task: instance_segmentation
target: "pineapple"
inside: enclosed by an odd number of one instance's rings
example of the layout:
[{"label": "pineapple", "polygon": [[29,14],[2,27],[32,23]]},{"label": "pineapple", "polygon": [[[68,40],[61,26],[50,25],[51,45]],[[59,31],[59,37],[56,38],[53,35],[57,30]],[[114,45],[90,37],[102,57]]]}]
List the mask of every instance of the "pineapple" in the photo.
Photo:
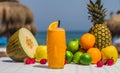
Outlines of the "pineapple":
[{"label": "pineapple", "polygon": [[99,48],[101,51],[101,49],[106,47],[112,44],[112,39],[110,30],[107,28],[108,27],[104,25],[104,19],[106,15],[105,12],[106,14],[106,10],[104,9],[102,3],[101,5],[101,0],[97,0],[95,3],[90,0],[90,2],[87,6],[89,7],[87,7],[89,12],[87,13],[91,15],[88,17],[92,20],[90,21],[93,22],[93,26],[89,31],[89,33],[93,34],[93,36],[94,34],[96,38],[96,42],[94,46],[94,47]]}]

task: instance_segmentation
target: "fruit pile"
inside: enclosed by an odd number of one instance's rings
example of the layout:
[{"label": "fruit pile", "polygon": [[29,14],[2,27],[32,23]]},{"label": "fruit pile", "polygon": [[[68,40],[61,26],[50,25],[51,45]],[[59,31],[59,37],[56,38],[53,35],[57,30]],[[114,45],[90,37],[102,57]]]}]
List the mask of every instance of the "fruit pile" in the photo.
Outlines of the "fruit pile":
[{"label": "fruit pile", "polygon": [[[89,16],[94,25],[93,26],[89,31],[89,32],[82,35],[79,39],[77,38],[76,38],[72,40],[67,43],[67,48],[64,58],[65,56],[65,65],[66,63],[70,64],[70,63],[86,65],[95,64],[98,66],[96,67],[101,67],[104,65],[110,66],[116,63],[118,59],[118,53],[116,47],[112,45],[112,39],[111,34],[109,30],[103,23],[105,15],[105,10],[101,4],[101,0],[98,0],[94,3],[90,0],[90,4],[88,4],[88,9],[90,16]],[[47,54],[47,46],[45,45],[39,45],[38,47],[38,44],[35,38],[30,31],[25,28],[21,28],[11,36],[8,42],[7,48],[7,52],[8,56],[14,60],[15,61],[23,61],[24,59],[25,64],[33,64],[36,62],[40,62],[40,64],[46,64],[47,60],[47,56],[50,56],[48,55]],[[49,27],[49,28],[53,28],[59,25],[55,23],[55,24]],[[56,54],[55,56],[59,58],[61,58]],[[65,52],[64,50],[63,54]],[[57,53],[56,50],[55,52]],[[58,21],[57,23],[59,23]],[[62,40],[61,38],[60,40]],[[52,49],[51,51],[53,51]],[[63,56],[62,57],[63,59]],[[53,59],[54,61],[54,58]]]},{"label": "fruit pile", "polygon": [[[94,46],[95,42],[96,42],[96,38],[93,34],[89,33],[86,33],[79,38],[81,39],[78,39],[76,38],[68,42],[67,47],[66,53],[65,58],[66,56],[65,65],[66,63],[70,63],[72,62],[76,64],[88,65],[91,64],[97,64],[97,67],[103,67],[101,66],[106,65],[110,66],[116,63],[116,62],[118,58],[118,53],[116,48],[112,45],[108,46],[105,48],[100,49]],[[25,57],[25,61],[24,59],[25,64],[33,64],[37,62],[39,62],[41,64],[46,64],[47,60],[47,46],[45,45],[39,45],[38,47],[36,44],[33,50],[31,49],[27,49],[23,47],[22,49],[22,47],[17,49],[17,47],[15,48],[16,50],[11,52],[10,54],[12,54],[16,56],[15,53],[16,52],[20,49],[23,50],[21,49],[26,50],[24,49],[29,50],[29,54],[30,53],[33,55],[31,56],[33,57],[29,56],[28,52],[22,52],[23,53],[27,55],[28,56],[21,55],[20,53],[16,53],[19,55],[16,57],[10,57],[15,61],[22,61]],[[16,32],[20,32],[19,34],[20,34],[24,33],[22,32],[23,30],[30,34],[31,36],[30,32],[28,32],[25,28],[22,28]],[[7,47],[7,52],[8,52],[12,49],[9,47]],[[32,37],[30,37],[32,42],[36,42],[34,41],[32,41]],[[11,37],[11,38],[18,34],[14,33],[16,34]],[[20,58],[23,56],[24,58]],[[35,53],[32,53],[30,52],[34,52]],[[20,43],[19,45],[21,46]],[[27,48],[29,48],[28,46]]]},{"label": "fruit pile", "polygon": [[92,64],[97,64],[97,67],[101,67],[104,65],[102,64],[110,66],[116,63],[116,62],[118,58],[118,53],[116,47],[112,45],[112,39],[110,30],[104,25],[104,19],[106,15],[106,10],[101,3],[101,0],[96,0],[96,2],[94,2],[91,0],[89,0],[89,4],[87,4],[88,13],[89,15],[89,20],[90,18],[92,23],[93,21],[93,25],[88,32],[88,33],[85,34],[80,37],[80,40],[73,40],[68,43],[68,45],[66,55],[66,59],[68,62],[66,63],[70,63],[73,62],[79,64],[87,65]]},{"label": "fruit pile", "polygon": [[110,66],[116,63],[116,62],[118,58],[118,53],[116,48],[112,45],[108,46],[105,48],[100,49],[96,47],[94,47],[96,40],[94,35],[90,33],[86,33],[84,34],[79,38],[81,39],[74,39],[68,42],[67,46],[66,57],[67,63],[71,63],[72,62],[76,64],[88,65],[91,64],[97,64],[97,67],[103,67],[101,66],[106,65]]},{"label": "fruit pile", "polygon": [[24,63],[27,64],[33,64],[37,62],[41,64],[46,64],[47,62],[47,46],[45,45],[39,45],[36,49],[36,51],[34,55],[34,58],[32,58],[28,57],[24,59]]}]

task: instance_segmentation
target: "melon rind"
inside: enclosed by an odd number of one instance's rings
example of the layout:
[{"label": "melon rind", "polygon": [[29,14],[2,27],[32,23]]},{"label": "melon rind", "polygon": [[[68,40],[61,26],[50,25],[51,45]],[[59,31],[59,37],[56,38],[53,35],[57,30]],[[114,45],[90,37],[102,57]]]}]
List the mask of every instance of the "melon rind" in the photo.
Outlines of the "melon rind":
[{"label": "melon rind", "polygon": [[[38,47],[38,44],[35,38],[31,32],[27,29],[26,28],[22,28],[20,29],[11,36],[9,40],[6,48],[7,54],[9,57],[15,61],[19,61],[17,62],[21,61],[25,61],[23,60],[28,57],[33,58],[37,47]],[[29,39],[33,42],[33,46],[31,49],[26,43],[26,36],[30,38]]]}]

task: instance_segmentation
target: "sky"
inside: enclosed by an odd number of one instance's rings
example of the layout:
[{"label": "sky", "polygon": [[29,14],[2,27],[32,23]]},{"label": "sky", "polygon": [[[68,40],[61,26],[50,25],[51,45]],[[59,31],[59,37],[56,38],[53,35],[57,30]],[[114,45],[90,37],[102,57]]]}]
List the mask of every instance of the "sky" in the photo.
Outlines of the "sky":
[{"label": "sky", "polygon": [[[84,31],[88,31],[92,25],[92,24],[88,18],[88,14],[87,5],[89,2],[89,0],[19,0],[21,4],[22,4],[30,8],[32,11],[34,15],[34,24],[37,28],[38,31],[46,31],[50,23],[54,21],[59,20],[61,21],[61,25],[60,23],[61,28],[65,28],[68,31],[79,31],[77,30],[82,31],[80,30]],[[107,15],[106,17],[108,20],[110,12],[112,11],[116,14],[117,11],[120,10],[120,0],[102,0],[102,4],[104,4],[104,9],[105,7],[107,11]],[[95,1],[97,0],[92,0]]]}]

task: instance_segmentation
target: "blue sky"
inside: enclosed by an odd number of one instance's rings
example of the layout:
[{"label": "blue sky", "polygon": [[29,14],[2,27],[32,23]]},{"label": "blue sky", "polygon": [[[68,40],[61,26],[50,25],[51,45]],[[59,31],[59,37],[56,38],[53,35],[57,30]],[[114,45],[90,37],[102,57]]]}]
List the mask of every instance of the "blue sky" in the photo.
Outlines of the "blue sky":
[{"label": "blue sky", "polygon": [[[61,27],[66,29],[67,30],[85,30],[85,31],[89,30],[89,29],[92,25],[92,24],[88,18],[87,3],[89,3],[89,0],[20,0],[20,4],[21,3],[30,8],[32,11],[34,15],[34,23],[37,28],[37,30],[42,31],[46,31],[50,23],[54,21],[59,20],[61,21]],[[107,8],[107,14],[108,16],[105,18],[109,18],[109,13],[112,11],[115,13],[119,10],[120,10],[120,0],[102,0],[102,4],[103,3],[105,8]],[[92,0],[95,1],[97,0]]]}]

